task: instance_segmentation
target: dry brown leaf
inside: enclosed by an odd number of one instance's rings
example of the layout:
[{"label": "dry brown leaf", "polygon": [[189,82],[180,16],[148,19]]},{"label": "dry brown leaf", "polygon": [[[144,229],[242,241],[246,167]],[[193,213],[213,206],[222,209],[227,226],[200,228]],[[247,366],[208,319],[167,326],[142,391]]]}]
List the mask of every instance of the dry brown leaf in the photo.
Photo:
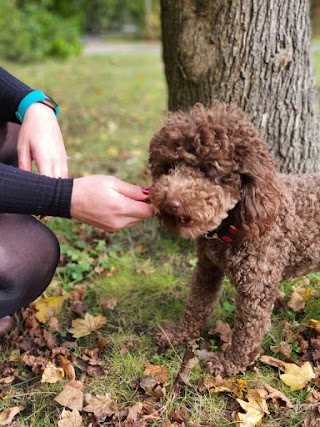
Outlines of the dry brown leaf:
[{"label": "dry brown leaf", "polygon": [[291,355],[292,349],[292,345],[284,341],[281,341],[279,346],[270,346],[270,349],[275,353],[279,353],[283,355],[287,358],[289,358]]},{"label": "dry brown leaf", "polygon": [[42,375],[41,382],[42,383],[52,383],[52,384],[62,380],[64,377],[64,370],[61,368],[55,366],[53,362],[49,362],[46,366]]},{"label": "dry brown leaf", "polygon": [[177,395],[180,391],[181,386],[182,386],[186,385],[190,387],[192,386],[188,378],[188,376],[192,369],[199,363],[199,359],[195,357],[194,356],[194,351],[191,349],[187,349],[184,355],[183,361],[181,367],[177,376],[174,381],[174,390]]},{"label": "dry brown leaf", "polygon": [[62,368],[63,370],[66,374],[69,380],[75,380],[75,370],[73,366],[68,360],[67,358],[60,354],[58,357]]},{"label": "dry brown leaf", "polygon": [[159,382],[159,383],[163,383],[167,381],[168,381],[169,376],[168,371],[168,369],[159,365],[149,364],[145,369],[145,371],[144,371],[146,375],[153,376],[155,380]]},{"label": "dry brown leaf", "polygon": [[87,405],[82,409],[87,412],[93,413],[95,417],[98,422],[102,422],[108,417],[112,416],[117,410],[117,406],[115,402],[111,398],[110,394],[106,393],[103,397],[103,395],[92,396],[91,394],[86,394],[85,398]]},{"label": "dry brown leaf", "polygon": [[299,390],[303,389],[310,381],[316,377],[316,375],[314,372],[310,363],[306,362],[300,367],[293,363],[285,363],[285,374],[280,375],[280,379],[287,385],[291,388],[292,391]]},{"label": "dry brown leaf", "polygon": [[216,334],[220,334],[220,340],[227,344],[230,344],[232,337],[232,330],[229,324],[225,323],[218,319],[216,322],[216,324],[215,328],[211,329],[210,329],[208,333],[212,335]]},{"label": "dry brown leaf", "polygon": [[260,361],[271,366],[273,366],[283,371],[285,370],[285,367],[286,363],[276,358],[270,356],[264,355],[260,357]]},{"label": "dry brown leaf", "polygon": [[60,416],[60,420],[58,422],[58,427],[81,427],[83,426],[82,422],[82,418],[78,410],[69,411],[65,409],[64,408]]},{"label": "dry brown leaf", "polygon": [[304,309],[305,307],[305,300],[297,291],[293,291],[287,304],[293,311],[298,312]]},{"label": "dry brown leaf", "polygon": [[93,332],[95,332],[102,328],[106,323],[106,318],[101,315],[93,316],[86,312],[84,319],[76,319],[72,321],[72,327],[68,331],[72,334],[74,338],[80,338],[89,335]]},{"label": "dry brown leaf", "polygon": [[290,409],[293,408],[293,404],[291,402],[283,393],[267,384],[263,384],[264,389],[260,388],[258,390],[260,395],[267,401],[271,400],[273,403],[277,403],[280,407],[281,405],[282,407],[281,402],[284,402],[285,406]]},{"label": "dry brown leaf", "polygon": [[157,382],[153,376],[146,376],[139,381],[139,386],[144,390],[146,395],[149,396],[153,397],[160,398],[164,397],[166,394],[166,390],[158,381]]},{"label": "dry brown leaf", "polygon": [[64,296],[42,297],[38,299],[32,304],[37,311],[35,315],[38,320],[42,323],[48,323],[49,319],[59,313],[64,301],[68,298],[65,294]]},{"label": "dry brown leaf", "polygon": [[116,298],[102,298],[99,304],[100,309],[104,311],[105,310],[107,309],[114,310],[115,306],[116,308],[117,302],[118,302]]},{"label": "dry brown leaf", "polygon": [[55,332],[62,332],[62,327],[59,321],[55,316],[51,317],[47,323],[47,325],[49,328],[50,332],[54,333]]},{"label": "dry brown leaf", "polygon": [[128,412],[127,419],[132,421],[136,421],[141,414],[143,409],[143,404],[140,402],[136,403],[128,408]]},{"label": "dry brown leaf", "polygon": [[38,375],[41,374],[44,370],[46,366],[50,361],[48,358],[41,356],[35,356],[31,355],[28,353],[24,353],[21,357],[21,358],[26,365],[31,367],[32,371]]},{"label": "dry brown leaf", "polygon": [[14,380],[16,378],[13,374],[12,376],[8,376],[6,377],[0,378],[0,384],[11,384]]},{"label": "dry brown leaf", "polygon": [[54,399],[59,404],[72,410],[76,410],[81,411],[83,408],[83,404],[84,394],[82,390],[67,383],[61,393],[57,395]]},{"label": "dry brown leaf", "polygon": [[239,412],[236,413],[237,426],[244,427],[252,427],[261,425],[262,418],[265,414],[269,414],[268,407],[265,399],[260,396],[259,391],[255,389],[252,389],[248,391],[247,397],[248,401],[245,401],[241,399],[237,399],[237,401],[245,412],[244,414]]},{"label": "dry brown leaf", "polygon": [[13,407],[7,409],[0,413],[0,426],[5,426],[11,424],[11,423],[13,419],[18,413],[24,409],[25,408],[21,405]]},{"label": "dry brown leaf", "polygon": [[168,416],[168,418],[172,421],[182,424],[189,420],[190,418],[190,414],[185,408],[181,408],[177,410],[169,413]]}]

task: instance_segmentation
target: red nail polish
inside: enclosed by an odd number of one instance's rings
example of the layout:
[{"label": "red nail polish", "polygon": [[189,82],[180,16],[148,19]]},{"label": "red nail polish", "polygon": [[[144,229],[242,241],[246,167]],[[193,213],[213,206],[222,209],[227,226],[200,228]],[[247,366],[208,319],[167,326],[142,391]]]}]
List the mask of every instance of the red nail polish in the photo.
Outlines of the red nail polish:
[{"label": "red nail polish", "polygon": [[148,188],[142,188],[142,190],[143,194],[148,195],[149,195],[150,191],[150,189]]}]

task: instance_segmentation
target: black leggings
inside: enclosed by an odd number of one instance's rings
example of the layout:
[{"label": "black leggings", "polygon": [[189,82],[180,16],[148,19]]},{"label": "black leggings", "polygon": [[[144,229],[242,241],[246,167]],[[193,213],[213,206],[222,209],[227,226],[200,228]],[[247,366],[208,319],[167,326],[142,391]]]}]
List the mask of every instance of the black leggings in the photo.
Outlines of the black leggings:
[{"label": "black leggings", "polygon": [[[18,309],[27,305],[40,296],[49,284],[53,276],[59,261],[60,251],[59,244],[55,235],[41,222],[29,215],[0,213],[0,318],[12,313]],[[20,126],[15,124],[0,124],[0,162],[17,166],[16,141]]]}]

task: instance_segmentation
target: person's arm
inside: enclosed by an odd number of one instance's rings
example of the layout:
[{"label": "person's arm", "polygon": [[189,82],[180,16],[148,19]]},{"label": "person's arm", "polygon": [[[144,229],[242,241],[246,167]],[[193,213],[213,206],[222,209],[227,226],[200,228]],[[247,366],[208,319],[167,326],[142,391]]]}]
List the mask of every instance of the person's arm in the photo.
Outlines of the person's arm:
[{"label": "person's arm", "polygon": [[68,218],[72,217],[83,223],[101,228],[107,231],[113,231],[132,226],[144,219],[149,218],[155,213],[152,206],[145,202],[148,198],[147,192],[139,186],[130,184],[111,176],[95,175],[73,179],[52,178],[27,172],[11,166],[0,164],[0,213],[16,213],[55,216]]},{"label": "person's arm", "polygon": [[17,109],[22,99],[31,92],[34,90],[16,78],[0,66],[0,122],[8,122],[21,123],[17,117],[16,114]]},{"label": "person's arm", "polygon": [[0,163],[0,213],[13,213],[57,216],[70,218],[70,212],[71,198],[73,183],[72,179],[51,178],[46,176],[42,176]]}]

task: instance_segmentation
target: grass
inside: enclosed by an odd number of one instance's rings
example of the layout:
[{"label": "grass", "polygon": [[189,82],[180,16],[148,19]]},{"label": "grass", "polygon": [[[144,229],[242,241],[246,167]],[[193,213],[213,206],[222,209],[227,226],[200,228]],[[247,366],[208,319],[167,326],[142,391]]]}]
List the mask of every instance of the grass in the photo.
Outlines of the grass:
[{"label": "grass", "polygon": [[[165,321],[177,319],[182,313],[187,293],[187,285],[196,261],[193,249],[189,244],[169,235],[160,228],[154,219],[145,222],[134,228],[109,235],[67,220],[51,219],[48,224],[59,236],[62,246],[62,260],[56,276],[48,290],[49,294],[61,289],[71,292],[80,283],[86,286],[84,309],[94,315],[102,312],[108,319],[102,334],[111,341],[102,354],[107,373],[101,378],[88,377],[76,368],[77,378],[83,381],[86,393],[97,394],[110,393],[113,399],[125,406],[146,398],[137,384],[144,375],[145,366],[152,363],[167,367],[170,378],[165,382],[166,394],[155,405],[162,410],[162,418],[147,425],[162,427],[170,412],[184,408],[189,415],[188,426],[198,427],[204,425],[219,427],[232,425],[232,413],[239,408],[229,393],[219,394],[201,393],[197,391],[197,382],[208,375],[198,365],[190,374],[191,387],[185,387],[179,396],[173,396],[173,382],[179,370],[186,346],[177,346],[160,355],[152,339],[154,330]],[[122,179],[146,185],[150,182],[147,169],[148,143],[153,133],[161,124],[166,104],[166,90],[161,61],[157,53],[123,55],[87,56],[62,62],[48,62],[21,66],[7,62],[2,65],[35,88],[42,88],[57,99],[62,108],[60,120],[70,161],[70,176],[100,173],[116,175]],[[3,342],[0,362],[19,360],[20,378],[11,387],[2,386],[0,410],[21,404],[25,407],[19,418],[20,426],[43,427],[57,425],[62,408],[52,400],[63,389],[63,384],[41,384],[39,375],[32,373],[19,359],[19,351],[12,340]],[[294,404],[294,409],[285,411],[275,406],[263,422],[264,427],[292,427],[300,425],[305,409],[305,398],[308,391],[291,392],[280,380],[276,370],[258,362],[255,370],[249,370],[243,377],[249,386],[259,386],[265,382],[285,393]],[[268,347],[283,340],[283,322],[287,320],[293,328],[311,318],[316,318],[320,310],[319,302],[312,295],[302,316],[284,307],[274,314],[272,328],[264,343],[264,352],[274,355]],[[234,308],[234,289],[226,282],[224,286],[221,306],[216,308],[211,324],[217,316],[232,323]],[[85,350],[95,348],[95,333],[88,337],[78,339],[69,354],[78,358]],[[66,308],[59,316],[64,330],[55,337],[61,341],[70,340],[67,330],[75,316]],[[100,301],[109,298],[117,298],[116,309],[100,309]],[[314,52],[317,80],[320,84],[320,53]],[[204,339],[215,348],[220,345],[218,340],[205,334]],[[320,281],[320,275],[313,275],[314,285]],[[284,283],[283,289],[289,294],[289,287]],[[92,420],[85,416],[86,426]],[[21,322],[20,335],[25,330]]]}]

